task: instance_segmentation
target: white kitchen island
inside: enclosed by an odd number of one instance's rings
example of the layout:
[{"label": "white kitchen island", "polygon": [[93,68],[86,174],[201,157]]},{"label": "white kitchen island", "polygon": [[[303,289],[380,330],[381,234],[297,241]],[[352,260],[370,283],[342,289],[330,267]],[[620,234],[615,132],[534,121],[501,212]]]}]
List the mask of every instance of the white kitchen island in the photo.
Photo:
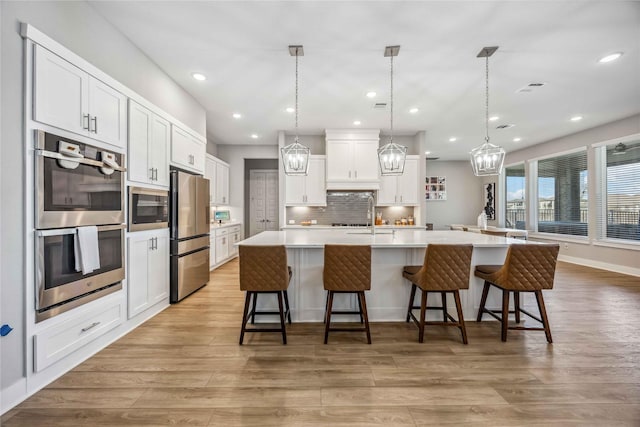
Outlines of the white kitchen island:
[{"label": "white kitchen island", "polygon": [[[371,245],[372,249],[372,289],[366,293],[367,307],[370,321],[405,321],[411,285],[401,276],[404,265],[422,265],[426,246],[433,243],[456,244],[470,244],[474,245],[469,289],[460,291],[465,320],[475,319],[480,301],[483,282],[472,275],[476,264],[503,264],[508,247],[512,244],[537,244],[521,240],[459,231],[392,230],[377,231],[374,236],[367,229],[356,229],[266,231],[238,243],[238,245],[284,245],[287,249],[288,262],[294,272],[288,291],[293,322],[323,322],[326,297],[322,281],[323,259],[323,248],[325,244]],[[355,295],[335,295],[334,309],[356,310],[357,305]],[[258,299],[258,309],[275,309],[277,305],[274,297],[265,295]],[[496,292],[490,292],[486,307],[500,307],[502,297]],[[439,293],[429,293],[428,306],[441,305]],[[429,311],[426,315],[431,319],[441,319],[441,312]],[[453,298],[448,298],[449,312],[456,313]],[[261,316],[255,321],[269,321],[268,316]],[[343,319],[339,317],[335,320],[358,319],[355,315]],[[483,316],[488,320],[492,320],[491,316]]]}]

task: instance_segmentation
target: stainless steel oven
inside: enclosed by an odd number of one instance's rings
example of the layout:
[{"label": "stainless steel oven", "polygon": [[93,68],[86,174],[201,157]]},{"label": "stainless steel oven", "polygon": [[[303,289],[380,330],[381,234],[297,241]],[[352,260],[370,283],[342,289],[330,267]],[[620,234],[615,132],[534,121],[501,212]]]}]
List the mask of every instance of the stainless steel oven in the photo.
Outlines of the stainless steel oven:
[{"label": "stainless steel oven", "polygon": [[36,231],[37,235],[36,252],[37,256],[36,275],[36,320],[40,321],[123,288],[121,282],[125,278],[124,261],[124,231],[125,225],[114,225],[98,226],[98,244],[100,268],[91,273],[85,274],[76,270],[75,249],[75,228],[40,230]]},{"label": "stainless steel oven", "polygon": [[104,224],[119,224],[124,222],[123,202],[124,182],[124,155],[115,153],[42,131],[37,131],[36,162],[36,229],[45,229]]},{"label": "stainless steel oven", "polygon": [[138,231],[162,228],[167,228],[169,219],[169,192],[166,190],[160,190],[138,187],[129,187],[129,215],[128,217],[129,223],[128,227],[129,231]]}]

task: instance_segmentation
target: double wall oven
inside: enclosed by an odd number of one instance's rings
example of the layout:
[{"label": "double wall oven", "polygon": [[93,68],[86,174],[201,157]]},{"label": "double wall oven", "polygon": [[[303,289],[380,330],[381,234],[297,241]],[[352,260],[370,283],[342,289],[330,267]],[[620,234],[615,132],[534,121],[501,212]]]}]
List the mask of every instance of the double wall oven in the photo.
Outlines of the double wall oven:
[{"label": "double wall oven", "polygon": [[[35,167],[36,201],[36,320],[41,321],[80,305],[121,289],[125,275],[124,268],[124,155],[42,131],[36,131],[36,163]],[[76,261],[78,252],[76,235],[77,227],[97,225],[97,248],[99,268],[89,273],[83,274]]]}]

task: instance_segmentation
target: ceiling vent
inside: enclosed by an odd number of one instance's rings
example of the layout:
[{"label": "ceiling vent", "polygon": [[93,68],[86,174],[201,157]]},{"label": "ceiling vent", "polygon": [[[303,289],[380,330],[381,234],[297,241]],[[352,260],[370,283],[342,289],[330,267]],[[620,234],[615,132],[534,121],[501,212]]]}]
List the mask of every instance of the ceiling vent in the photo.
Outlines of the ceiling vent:
[{"label": "ceiling vent", "polygon": [[545,85],[545,83],[530,83],[529,82],[528,87],[540,87]]},{"label": "ceiling vent", "polygon": [[521,88],[516,91],[518,93],[528,93],[533,92],[534,88],[535,89],[543,86],[547,84],[543,82],[532,82]]},{"label": "ceiling vent", "polygon": [[503,124],[496,126],[496,129],[506,129],[516,126],[513,124]]},{"label": "ceiling vent", "polygon": [[440,158],[438,157],[426,157],[426,160],[437,160]]},{"label": "ceiling vent", "polygon": [[373,107],[375,109],[386,109],[387,104],[385,103],[375,103]]}]

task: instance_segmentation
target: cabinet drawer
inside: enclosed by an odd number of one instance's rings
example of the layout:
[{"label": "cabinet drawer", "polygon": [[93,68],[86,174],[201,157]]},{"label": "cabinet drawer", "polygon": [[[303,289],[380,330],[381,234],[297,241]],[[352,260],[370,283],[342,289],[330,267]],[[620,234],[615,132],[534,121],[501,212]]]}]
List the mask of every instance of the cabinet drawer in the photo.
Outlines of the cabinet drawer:
[{"label": "cabinet drawer", "polygon": [[229,229],[227,228],[223,228],[215,231],[215,236],[218,237],[224,236],[228,235],[229,231]]},{"label": "cabinet drawer", "polygon": [[34,335],[34,368],[36,372],[40,371],[68,355],[119,325],[122,317],[122,304],[118,301],[112,303],[108,306],[86,312],[74,318],[52,326]]},{"label": "cabinet drawer", "polygon": [[240,224],[235,226],[229,228],[229,234],[237,233],[240,232],[241,228]]}]

